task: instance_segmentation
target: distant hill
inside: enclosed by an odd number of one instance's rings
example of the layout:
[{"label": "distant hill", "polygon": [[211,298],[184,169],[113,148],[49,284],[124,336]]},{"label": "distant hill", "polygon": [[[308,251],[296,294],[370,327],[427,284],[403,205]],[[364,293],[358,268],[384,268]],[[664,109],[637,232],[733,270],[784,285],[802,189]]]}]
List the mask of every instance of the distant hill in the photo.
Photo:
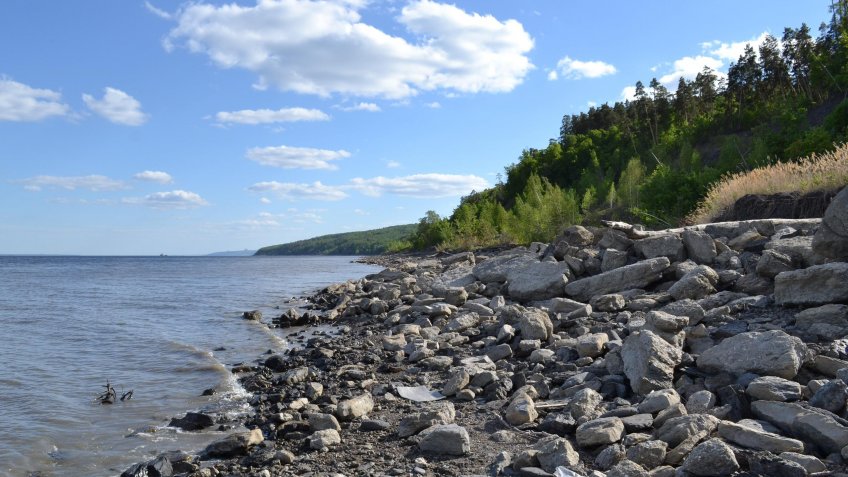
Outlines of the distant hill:
[{"label": "distant hill", "polygon": [[386,252],[391,243],[408,239],[416,230],[416,224],[394,226],[373,230],[326,235],[294,242],[260,248],[254,255],[376,255]]},{"label": "distant hill", "polygon": [[206,256],[228,256],[232,257],[247,256],[251,256],[255,255],[256,251],[252,250],[245,249],[238,251],[227,251],[211,253]]}]

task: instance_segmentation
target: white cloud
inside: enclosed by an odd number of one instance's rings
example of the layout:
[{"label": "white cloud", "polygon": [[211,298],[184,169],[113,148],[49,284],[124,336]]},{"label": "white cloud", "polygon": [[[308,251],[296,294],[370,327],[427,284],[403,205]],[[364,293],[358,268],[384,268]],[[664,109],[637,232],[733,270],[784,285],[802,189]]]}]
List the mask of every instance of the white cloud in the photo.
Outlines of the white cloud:
[{"label": "white cloud", "polygon": [[547,78],[549,81],[553,81],[557,80],[559,76],[556,70],[552,70],[548,72]]},{"label": "white cloud", "polygon": [[397,161],[393,160],[390,160],[386,162],[386,167],[389,168],[397,168],[401,167],[401,163]]},{"label": "white cloud", "polygon": [[332,186],[327,186],[318,181],[311,184],[297,183],[283,183],[275,181],[267,181],[254,184],[248,188],[249,191],[256,192],[273,192],[282,198],[291,200],[300,199],[309,199],[327,201],[335,201],[344,199],[348,196],[341,188]]},{"label": "white cloud", "polygon": [[292,108],[285,108],[277,110],[264,109],[254,110],[243,110],[231,112],[218,112],[215,117],[218,123],[228,123],[247,124],[251,125],[284,122],[315,121],[326,121],[330,119],[329,115],[317,109],[310,109],[298,107]]},{"label": "white cloud", "polygon": [[368,102],[361,102],[352,106],[342,107],[341,109],[348,112],[353,111],[357,111],[378,112],[382,110],[376,103]]},{"label": "white cloud", "polygon": [[425,104],[427,107],[433,109],[439,109],[443,106],[438,102],[434,102],[436,101]]},{"label": "white cloud", "polygon": [[145,1],[145,5],[146,9],[155,15],[161,18],[168,20],[172,19],[173,15],[163,10],[158,8],[150,3],[149,1]]},{"label": "white cloud", "polygon": [[631,101],[635,100],[636,86],[626,86],[622,91],[620,96],[622,101]]},{"label": "white cloud", "polygon": [[589,100],[591,101],[587,101],[587,106],[590,108],[596,107],[599,104],[595,101],[593,101]]},{"label": "white cloud", "polygon": [[169,184],[173,182],[173,179],[171,175],[165,172],[161,171],[151,171],[147,170],[142,172],[134,174],[134,178],[141,181],[153,182],[163,184]]},{"label": "white cloud", "polygon": [[727,63],[736,62],[744,52],[746,45],[751,44],[753,48],[757,51],[759,46],[764,42],[769,33],[764,31],[758,36],[749,40],[745,41],[727,43],[715,41],[702,43],[702,46],[710,55],[726,61]]},{"label": "white cloud", "polygon": [[112,179],[102,175],[74,176],[58,176],[40,175],[35,177],[19,180],[14,182],[22,184],[26,190],[33,191],[40,191],[45,188],[56,188],[69,190],[84,189],[97,192],[104,191],[114,191],[128,188],[123,181]]},{"label": "white cloud", "polygon": [[137,126],[141,125],[147,121],[148,117],[141,109],[141,103],[130,95],[120,90],[106,86],[104,89],[104,95],[102,99],[98,100],[92,96],[87,94],[82,95],[83,100],[87,107],[97,114],[114,123],[132,126]]},{"label": "white cloud", "polygon": [[262,204],[271,204],[272,202],[271,200],[265,197],[263,197],[259,199]]},{"label": "white cloud", "polygon": [[711,56],[698,55],[693,57],[689,56],[678,59],[673,62],[673,71],[659,78],[660,83],[675,88],[680,76],[688,80],[693,80],[706,66],[716,71],[723,66],[723,62],[719,59]]},{"label": "white cloud", "polygon": [[557,71],[553,71],[553,77],[549,72],[548,80],[556,79],[561,75],[568,79],[597,78],[614,74],[618,71],[613,65],[602,61],[585,61],[575,60],[566,55],[557,62]]},{"label": "white cloud", "polygon": [[178,13],[178,25],[170,32],[163,45],[170,51],[179,43],[193,52],[207,54],[219,67],[247,69],[259,75],[257,88],[274,86],[282,90],[325,96],[336,93],[397,99],[411,96],[422,90],[443,89],[468,93],[512,91],[533,67],[527,55],[533,46],[533,40],[517,20],[500,21],[492,16],[466,12],[458,7],[425,0],[413,1],[402,9],[395,20],[415,37],[415,42],[391,35],[362,21],[359,11],[367,2],[345,2],[294,0],[258,0],[254,6],[227,5],[219,6],[191,2]]},{"label": "white cloud", "polygon": [[379,196],[385,194],[423,198],[457,197],[467,194],[473,190],[480,191],[488,187],[487,180],[474,175],[459,175],[431,173],[389,178],[380,176],[368,179],[355,178],[350,181],[351,187],[368,196]]},{"label": "white cloud", "polygon": [[208,202],[196,193],[182,190],[175,190],[173,191],[153,193],[140,198],[125,198],[122,202],[126,204],[137,205],[142,205],[161,210],[176,209],[188,209],[208,205]]},{"label": "white cloud", "polygon": [[358,208],[353,210],[353,213],[356,215],[362,216],[366,216],[370,215],[370,213],[362,209],[361,209]]},{"label": "white cloud", "polygon": [[350,157],[350,153],[344,150],[332,150],[284,146],[252,148],[245,153],[247,158],[263,165],[288,169],[315,169],[336,170],[337,166],[329,162]]},{"label": "white cloud", "polygon": [[69,106],[61,102],[61,93],[46,89],[36,89],[22,83],[17,82],[0,75],[0,121],[14,121],[25,122],[38,121],[55,116],[67,116],[70,112]]}]

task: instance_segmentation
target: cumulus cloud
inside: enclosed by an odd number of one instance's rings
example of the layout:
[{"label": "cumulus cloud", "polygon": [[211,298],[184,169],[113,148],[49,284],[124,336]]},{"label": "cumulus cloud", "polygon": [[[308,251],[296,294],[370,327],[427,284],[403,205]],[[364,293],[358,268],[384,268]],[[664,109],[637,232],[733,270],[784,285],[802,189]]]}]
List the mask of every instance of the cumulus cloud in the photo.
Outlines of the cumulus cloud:
[{"label": "cumulus cloud", "polygon": [[182,190],[175,190],[166,192],[157,192],[138,198],[126,198],[122,201],[127,204],[137,205],[141,205],[161,210],[180,209],[188,209],[208,205],[208,202],[196,193]]},{"label": "cumulus cloud", "polygon": [[141,109],[141,103],[130,95],[115,88],[105,87],[103,98],[99,100],[88,94],[82,94],[83,100],[87,107],[100,116],[114,123],[132,126],[138,126],[143,124],[147,121],[148,117]]},{"label": "cumulus cloud", "polygon": [[597,78],[614,74],[618,71],[613,65],[602,61],[587,61],[575,60],[566,55],[557,62],[556,70],[552,70],[548,75],[548,80],[554,80],[558,79],[560,75],[568,79]]},{"label": "cumulus cloud", "polygon": [[252,148],[245,153],[247,158],[263,165],[288,169],[313,169],[336,170],[337,166],[329,162],[350,157],[350,153],[344,150],[332,150],[284,146]]},{"label": "cumulus cloud", "polygon": [[392,178],[388,178],[380,176],[368,179],[355,178],[350,181],[351,188],[355,189],[368,196],[379,196],[385,194],[422,198],[437,198],[462,196],[474,190],[480,191],[488,187],[487,181],[480,177],[473,175],[432,174],[419,174]]},{"label": "cumulus cloud", "polygon": [[349,196],[341,188],[332,186],[323,185],[319,180],[311,184],[301,183],[283,183],[275,181],[267,181],[254,184],[248,188],[249,191],[262,193],[267,192],[272,192],[284,199],[292,200],[299,199],[309,199],[325,201],[335,201],[344,199]]},{"label": "cumulus cloud", "polygon": [[163,184],[169,184],[173,182],[173,179],[171,175],[165,172],[161,171],[151,171],[147,170],[139,173],[134,174],[133,177],[137,180],[149,182],[153,182]]},{"label": "cumulus cloud", "polygon": [[265,197],[261,197],[263,198],[260,198],[260,203],[265,204],[271,204],[272,202],[271,200]]},{"label": "cumulus cloud", "polygon": [[258,0],[252,7],[230,4],[219,6],[191,2],[176,15],[177,25],[169,34],[164,43],[166,50],[181,45],[196,53],[207,54],[218,67],[247,69],[258,75],[257,88],[273,86],[285,91],[326,96],[336,93],[370,97],[405,98],[424,90],[444,89],[467,93],[512,91],[533,67],[527,55],[534,45],[532,39],[517,20],[500,21],[493,16],[467,12],[457,7],[426,0],[413,1],[402,9],[396,20],[415,40],[391,35],[363,21],[359,11],[368,3],[363,1],[338,2],[303,0]]},{"label": "cumulus cloud", "polygon": [[267,109],[251,110],[244,110],[229,112],[218,112],[215,116],[217,122],[222,124],[226,123],[245,124],[252,125],[285,122],[318,121],[327,121],[331,117],[319,109],[310,109],[297,107],[274,110]]},{"label": "cumulus cloud", "polygon": [[47,89],[37,89],[0,75],[0,121],[6,121],[27,122],[38,121],[55,116],[67,116],[70,112],[69,106],[61,102],[61,93]]},{"label": "cumulus cloud", "polygon": [[376,103],[366,102],[361,102],[351,106],[341,107],[342,110],[347,112],[356,111],[379,112],[382,109]]},{"label": "cumulus cloud", "polygon": [[96,192],[107,191],[114,191],[128,188],[123,181],[112,179],[102,175],[74,176],[60,176],[40,175],[35,177],[14,181],[23,185],[26,190],[33,191],[40,191],[46,188],[53,188],[69,190],[83,189]]},{"label": "cumulus cloud", "polygon": [[701,47],[712,56],[727,61],[728,64],[736,61],[744,52],[746,45],[751,44],[756,51],[770,33],[764,32],[756,37],[746,41],[732,42],[725,42],[715,41],[703,43]]},{"label": "cumulus cloud", "polygon": [[693,57],[687,56],[674,61],[671,72],[661,77],[659,81],[665,85],[671,86],[675,86],[681,77],[691,81],[706,67],[716,70],[723,66],[723,62],[719,59],[711,56],[698,55]]}]

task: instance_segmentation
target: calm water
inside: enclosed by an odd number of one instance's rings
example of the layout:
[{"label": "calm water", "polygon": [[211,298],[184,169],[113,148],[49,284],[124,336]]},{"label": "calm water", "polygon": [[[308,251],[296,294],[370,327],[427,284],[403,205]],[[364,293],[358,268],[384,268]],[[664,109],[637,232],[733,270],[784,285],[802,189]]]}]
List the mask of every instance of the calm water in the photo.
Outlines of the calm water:
[{"label": "calm water", "polygon": [[[261,309],[266,322],[286,308],[286,299],[309,293],[334,282],[360,277],[379,269],[373,266],[351,263],[352,257],[22,257],[0,256],[0,476],[24,476],[35,470],[51,476],[109,476],[118,474],[131,464],[170,449],[197,450],[216,437],[213,433],[184,433],[165,427],[170,418],[192,409],[234,413],[246,410],[245,396],[224,366],[254,360],[269,349],[279,350],[287,346],[283,332],[239,318],[244,310]],[[108,378],[118,391],[134,389],[133,400],[109,406],[93,402]],[[199,396],[207,387],[219,390],[214,397]]]}]

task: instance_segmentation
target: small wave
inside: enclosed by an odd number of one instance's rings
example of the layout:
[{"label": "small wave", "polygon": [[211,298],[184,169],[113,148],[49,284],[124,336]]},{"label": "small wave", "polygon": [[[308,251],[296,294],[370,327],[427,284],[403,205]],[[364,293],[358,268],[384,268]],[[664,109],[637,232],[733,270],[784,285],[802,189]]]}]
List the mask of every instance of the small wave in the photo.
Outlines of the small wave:
[{"label": "small wave", "polygon": [[0,379],[0,386],[9,387],[22,387],[23,385],[24,384],[20,381],[15,379],[7,378],[9,379]]},{"label": "small wave", "polygon": [[213,356],[211,351],[199,348],[193,345],[176,341],[170,340],[166,340],[166,346],[171,350],[183,352],[193,356],[205,358],[212,358]]}]

